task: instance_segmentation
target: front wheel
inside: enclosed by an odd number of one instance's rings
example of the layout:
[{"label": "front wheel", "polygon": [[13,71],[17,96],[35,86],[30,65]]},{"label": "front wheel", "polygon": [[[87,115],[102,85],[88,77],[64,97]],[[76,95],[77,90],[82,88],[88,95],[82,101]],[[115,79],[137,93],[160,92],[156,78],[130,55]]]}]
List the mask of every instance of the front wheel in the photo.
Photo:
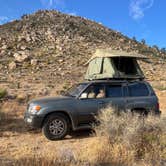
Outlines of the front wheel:
[{"label": "front wheel", "polygon": [[58,140],[62,139],[68,134],[69,128],[69,122],[66,116],[62,114],[58,114],[60,113],[56,114],[53,114],[48,116],[44,123],[43,128],[42,126],[42,130],[46,138],[50,140]]}]

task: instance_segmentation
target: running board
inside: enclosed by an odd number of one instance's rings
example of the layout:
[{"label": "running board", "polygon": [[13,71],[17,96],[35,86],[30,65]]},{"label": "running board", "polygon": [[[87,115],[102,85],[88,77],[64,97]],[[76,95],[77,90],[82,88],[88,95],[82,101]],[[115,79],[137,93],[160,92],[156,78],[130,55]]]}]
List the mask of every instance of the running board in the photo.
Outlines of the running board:
[{"label": "running board", "polygon": [[78,130],[91,129],[92,129],[92,126],[87,124],[88,125],[82,125],[74,128],[74,131]]}]

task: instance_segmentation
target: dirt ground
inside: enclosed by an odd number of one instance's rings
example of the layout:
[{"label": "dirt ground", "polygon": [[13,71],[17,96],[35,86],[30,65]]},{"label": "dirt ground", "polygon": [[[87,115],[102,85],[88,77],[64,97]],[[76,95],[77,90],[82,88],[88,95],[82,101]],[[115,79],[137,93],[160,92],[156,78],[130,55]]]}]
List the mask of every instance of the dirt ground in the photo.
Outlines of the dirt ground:
[{"label": "dirt ground", "polygon": [[[57,154],[63,158],[63,156],[66,160],[66,157],[71,158],[79,156],[82,152],[88,150],[88,146],[96,139],[94,135],[93,137],[89,131],[74,132],[72,136],[67,136],[65,140],[60,141],[56,141],[52,142],[47,140],[42,134],[41,131],[34,131],[28,128],[24,125],[23,118],[23,113],[25,109],[25,106],[20,104],[20,105],[14,102],[7,102],[3,104],[4,116],[3,114],[4,119],[2,123],[0,123],[0,165],[10,165],[13,161],[21,159],[38,155],[39,156],[46,156],[49,154]],[[156,91],[160,101],[160,107],[162,112],[166,111],[166,91]]]},{"label": "dirt ground", "polygon": [[159,98],[160,107],[161,111],[166,111],[166,90],[162,91],[156,91],[157,95]]}]

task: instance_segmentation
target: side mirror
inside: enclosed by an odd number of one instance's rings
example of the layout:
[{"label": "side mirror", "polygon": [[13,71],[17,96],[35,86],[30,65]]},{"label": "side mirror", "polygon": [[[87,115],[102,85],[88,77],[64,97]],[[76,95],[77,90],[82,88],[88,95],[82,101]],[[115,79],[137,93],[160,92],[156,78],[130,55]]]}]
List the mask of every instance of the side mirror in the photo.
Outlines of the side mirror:
[{"label": "side mirror", "polygon": [[88,96],[88,94],[86,93],[82,93],[80,97],[80,99],[86,99]]}]

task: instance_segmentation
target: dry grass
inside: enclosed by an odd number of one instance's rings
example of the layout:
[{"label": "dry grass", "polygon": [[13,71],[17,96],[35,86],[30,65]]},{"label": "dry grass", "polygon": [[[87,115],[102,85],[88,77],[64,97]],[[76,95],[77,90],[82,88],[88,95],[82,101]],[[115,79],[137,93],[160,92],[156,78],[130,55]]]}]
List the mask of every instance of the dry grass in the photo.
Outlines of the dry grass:
[{"label": "dry grass", "polygon": [[15,165],[22,165],[24,162],[24,165],[44,165],[59,165],[63,166],[68,165],[95,165],[108,166],[112,165],[117,166],[143,166],[141,165],[150,166],[161,166],[165,164],[166,160],[166,126],[165,124],[166,120],[166,116],[158,117],[150,116],[146,118],[141,117],[137,115],[133,115],[128,113],[115,114],[109,107],[109,109],[103,110],[101,114],[97,117],[100,121],[100,125],[93,128],[96,132],[96,137],[91,141],[87,142],[87,150],[80,150],[77,155],[72,154],[72,152],[65,150],[65,148],[63,152],[56,151],[52,152],[54,153],[48,152],[46,156],[40,153],[36,155],[25,158],[22,158],[15,162]]},{"label": "dry grass", "polygon": [[0,124],[4,118],[5,120],[5,116],[3,112],[2,111],[1,106],[0,109]]},{"label": "dry grass", "polygon": [[117,166],[122,165],[130,166],[131,165],[139,165],[158,166],[165,162],[166,165],[166,118],[165,116],[159,117],[150,116],[146,118],[141,117],[137,115],[133,115],[129,113],[122,113],[119,115],[115,114],[111,108],[102,111],[98,118],[101,124],[95,127],[96,134],[99,138],[89,147],[89,151],[84,155],[85,159],[88,156],[92,156],[90,159],[91,163],[95,164],[104,165],[104,164]]},{"label": "dry grass", "polygon": [[94,126],[95,133],[95,137],[91,137],[82,139],[77,138],[54,142],[47,141],[40,132],[28,131],[23,122],[23,111],[25,110],[25,106],[16,102],[6,102],[1,106],[2,121],[0,121],[0,165],[29,166],[29,165],[36,166],[40,165],[43,166],[50,166],[54,165],[59,166],[77,166],[81,165],[88,166],[98,165],[105,166],[109,165],[120,166],[161,166],[166,163],[166,118],[165,114],[160,117],[149,116],[148,118],[142,118],[136,115],[134,116],[128,113],[123,113],[119,115],[115,114],[112,109],[103,110],[97,118],[100,122],[100,126]]}]

